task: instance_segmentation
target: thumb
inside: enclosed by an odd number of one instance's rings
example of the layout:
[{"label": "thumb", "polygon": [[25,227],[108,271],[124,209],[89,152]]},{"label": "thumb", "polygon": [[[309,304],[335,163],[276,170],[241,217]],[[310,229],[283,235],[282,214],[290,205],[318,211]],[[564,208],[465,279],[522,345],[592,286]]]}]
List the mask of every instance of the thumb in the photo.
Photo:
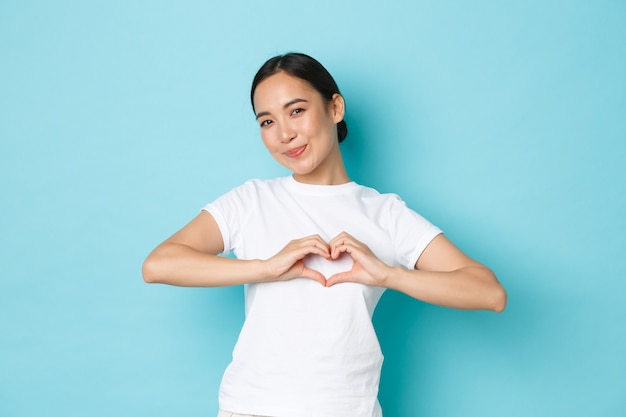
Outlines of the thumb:
[{"label": "thumb", "polygon": [[329,287],[338,283],[351,282],[351,275],[350,271],[345,271],[347,272],[342,272],[332,275],[326,282],[326,286]]},{"label": "thumb", "polygon": [[324,275],[322,274],[318,271],[311,269],[305,267],[302,271],[301,277],[308,278],[318,282],[323,286],[327,286],[327,281]]}]

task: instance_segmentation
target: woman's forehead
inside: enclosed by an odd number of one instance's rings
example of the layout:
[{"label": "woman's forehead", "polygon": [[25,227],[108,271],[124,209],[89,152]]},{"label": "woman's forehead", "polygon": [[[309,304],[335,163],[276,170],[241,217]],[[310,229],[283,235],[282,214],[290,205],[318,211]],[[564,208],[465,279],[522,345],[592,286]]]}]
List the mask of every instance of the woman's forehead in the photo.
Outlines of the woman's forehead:
[{"label": "woman's forehead", "polygon": [[258,106],[281,106],[297,98],[303,99],[310,101],[314,96],[321,97],[319,93],[306,81],[282,71],[272,75],[259,83],[254,94],[254,101],[255,109],[260,110]]}]

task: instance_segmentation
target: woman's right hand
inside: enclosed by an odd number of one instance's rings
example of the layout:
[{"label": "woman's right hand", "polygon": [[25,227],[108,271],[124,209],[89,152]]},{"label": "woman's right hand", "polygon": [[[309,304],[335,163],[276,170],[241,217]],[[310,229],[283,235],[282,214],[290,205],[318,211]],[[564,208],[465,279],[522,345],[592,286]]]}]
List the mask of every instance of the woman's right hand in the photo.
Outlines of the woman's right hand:
[{"label": "woman's right hand", "polygon": [[279,253],[264,261],[267,273],[270,279],[276,281],[284,281],[302,277],[314,280],[326,287],[326,278],[318,271],[308,268],[304,265],[303,258],[308,255],[313,254],[321,256],[326,259],[330,259],[330,250],[328,244],[318,235],[310,236],[290,241]]}]

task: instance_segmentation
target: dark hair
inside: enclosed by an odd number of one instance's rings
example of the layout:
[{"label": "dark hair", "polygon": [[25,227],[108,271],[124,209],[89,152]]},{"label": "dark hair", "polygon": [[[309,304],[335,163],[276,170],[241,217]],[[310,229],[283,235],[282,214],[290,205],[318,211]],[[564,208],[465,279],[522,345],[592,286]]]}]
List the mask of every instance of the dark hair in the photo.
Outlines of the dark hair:
[{"label": "dark hair", "polygon": [[[284,55],[279,55],[269,59],[263,64],[256,74],[253,80],[250,97],[253,109],[254,109],[254,94],[257,87],[261,82],[272,75],[282,71],[290,75],[308,82],[315,90],[319,92],[324,100],[330,102],[334,94],[341,94],[337,85],[330,73],[315,59],[307,55],[300,53],[288,53]],[[347,123],[343,120],[337,124],[338,141],[342,142],[348,134]]]}]

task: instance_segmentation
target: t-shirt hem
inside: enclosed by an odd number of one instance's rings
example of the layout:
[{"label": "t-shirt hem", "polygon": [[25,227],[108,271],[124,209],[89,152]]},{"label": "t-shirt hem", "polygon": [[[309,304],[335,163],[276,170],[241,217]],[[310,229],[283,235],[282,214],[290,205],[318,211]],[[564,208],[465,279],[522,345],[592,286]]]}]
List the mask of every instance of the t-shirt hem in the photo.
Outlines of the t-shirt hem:
[{"label": "t-shirt hem", "polygon": [[321,410],[310,410],[304,411],[300,409],[277,407],[274,405],[260,405],[256,404],[250,407],[242,407],[241,404],[229,404],[221,400],[219,409],[237,414],[274,417],[344,417],[348,416],[353,417],[382,417],[382,413],[375,410],[371,412],[362,412],[352,409],[348,411],[343,411],[336,413],[331,413]]}]

